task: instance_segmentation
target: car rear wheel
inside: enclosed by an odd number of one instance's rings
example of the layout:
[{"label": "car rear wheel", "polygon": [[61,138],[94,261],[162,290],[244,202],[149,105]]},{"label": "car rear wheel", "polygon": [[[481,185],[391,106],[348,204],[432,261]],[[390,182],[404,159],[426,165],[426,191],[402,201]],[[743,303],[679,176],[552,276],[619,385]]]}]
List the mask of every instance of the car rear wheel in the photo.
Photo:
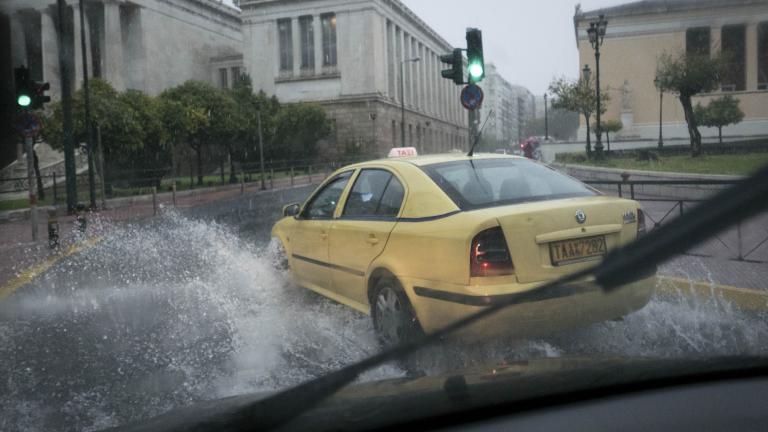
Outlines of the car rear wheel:
[{"label": "car rear wheel", "polygon": [[422,334],[422,329],[407,297],[397,282],[391,279],[384,278],[377,283],[372,298],[372,315],[374,327],[378,338],[381,344],[386,347],[413,340]]}]

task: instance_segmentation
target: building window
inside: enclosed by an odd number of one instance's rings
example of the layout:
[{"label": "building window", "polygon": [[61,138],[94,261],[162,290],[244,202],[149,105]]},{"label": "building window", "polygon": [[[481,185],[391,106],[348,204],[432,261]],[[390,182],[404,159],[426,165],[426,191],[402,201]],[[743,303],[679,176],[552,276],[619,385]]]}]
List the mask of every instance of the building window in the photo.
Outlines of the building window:
[{"label": "building window", "polygon": [[336,23],[336,15],[331,13],[332,14],[323,14],[321,16],[323,59],[323,67],[333,67],[337,65],[337,46]]},{"label": "building window", "polygon": [[759,23],[758,30],[758,90],[768,90],[768,22]]},{"label": "building window", "polygon": [[393,119],[391,123],[392,135],[392,143],[393,147],[397,146],[397,134],[396,121],[394,120]]},{"label": "building window", "polygon": [[292,24],[290,19],[281,19],[277,21],[278,25],[280,72],[289,72],[293,70],[293,51],[292,28]]},{"label": "building window", "polygon": [[301,67],[302,71],[308,71],[313,72],[315,64],[314,49],[314,41],[313,20],[313,16],[303,16],[299,18],[301,53]]},{"label": "building window", "polygon": [[746,69],[745,64],[746,60],[745,43],[746,30],[744,25],[731,25],[722,27],[721,39],[722,53],[723,59],[726,64],[722,79],[722,91],[744,91],[746,86]]},{"label": "building window", "polygon": [[691,28],[686,31],[686,53],[690,55],[700,55],[710,57],[710,27],[699,27],[697,28]]},{"label": "building window", "polygon": [[229,87],[228,84],[228,70],[225,68],[220,68],[219,71],[219,83],[220,87],[225,89]]},{"label": "building window", "polygon": [[232,67],[231,70],[231,75],[233,84],[240,80],[241,76],[240,69],[240,67]]}]

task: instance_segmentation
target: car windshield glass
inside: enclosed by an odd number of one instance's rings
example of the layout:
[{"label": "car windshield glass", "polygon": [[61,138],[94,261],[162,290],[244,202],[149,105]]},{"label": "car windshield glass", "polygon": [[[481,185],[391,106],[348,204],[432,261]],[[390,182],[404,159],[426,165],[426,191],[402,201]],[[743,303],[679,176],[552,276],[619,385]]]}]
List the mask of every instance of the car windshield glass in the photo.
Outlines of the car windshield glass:
[{"label": "car windshield glass", "polygon": [[463,210],[468,210],[526,202],[550,200],[564,198],[599,195],[598,193],[582,183],[539,164],[522,159],[488,159],[468,160],[427,165],[423,169],[438,186]]}]

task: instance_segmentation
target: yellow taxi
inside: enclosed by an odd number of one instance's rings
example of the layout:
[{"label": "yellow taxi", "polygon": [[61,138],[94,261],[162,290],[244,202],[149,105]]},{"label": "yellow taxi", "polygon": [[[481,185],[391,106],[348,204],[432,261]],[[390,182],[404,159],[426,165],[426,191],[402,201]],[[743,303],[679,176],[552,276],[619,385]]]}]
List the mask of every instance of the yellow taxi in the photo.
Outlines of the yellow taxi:
[{"label": "yellow taxi", "polygon": [[[380,341],[387,345],[407,340],[422,332],[431,332],[510,295],[536,289],[544,283],[600,262],[605,253],[630,242],[645,231],[644,216],[638,202],[609,196],[537,162],[515,156],[492,154],[451,154],[394,158],[366,162],[344,167],[328,177],[304,203],[284,206],[284,218],[277,222],[272,230],[297,284],[371,316]],[[560,294],[512,306],[466,330],[462,335],[471,337],[503,335],[529,337],[565,328],[619,318],[646,305],[655,288],[655,274],[638,275],[633,282],[606,295],[591,279],[568,285]]]}]

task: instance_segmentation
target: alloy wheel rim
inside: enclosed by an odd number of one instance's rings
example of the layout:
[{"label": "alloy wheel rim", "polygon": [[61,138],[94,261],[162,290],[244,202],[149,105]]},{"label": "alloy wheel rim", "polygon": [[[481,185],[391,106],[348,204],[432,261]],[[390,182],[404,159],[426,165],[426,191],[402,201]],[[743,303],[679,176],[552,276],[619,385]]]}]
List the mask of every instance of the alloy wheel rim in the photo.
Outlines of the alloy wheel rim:
[{"label": "alloy wheel rim", "polygon": [[404,314],[402,302],[396,292],[391,287],[385,287],[379,293],[376,303],[376,307],[378,318],[377,323],[377,329],[387,343],[391,343],[400,341],[404,333]]}]

